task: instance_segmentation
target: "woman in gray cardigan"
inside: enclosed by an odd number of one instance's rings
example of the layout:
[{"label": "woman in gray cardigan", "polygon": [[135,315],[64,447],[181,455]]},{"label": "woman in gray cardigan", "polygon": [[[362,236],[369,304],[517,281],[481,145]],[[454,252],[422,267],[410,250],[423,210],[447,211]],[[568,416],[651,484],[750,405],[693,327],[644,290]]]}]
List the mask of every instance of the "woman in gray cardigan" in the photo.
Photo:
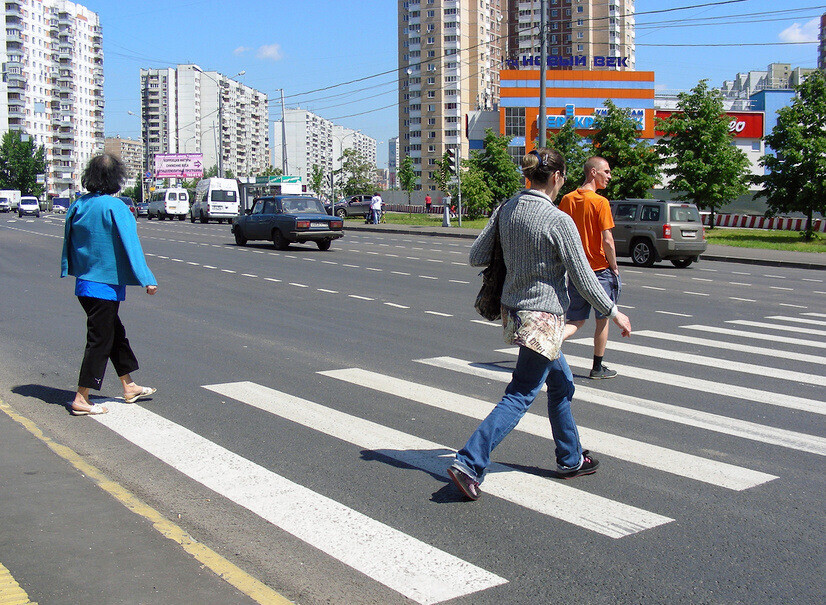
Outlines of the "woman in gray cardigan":
[{"label": "woman in gray cardigan", "polygon": [[502,399],[457,454],[448,474],[464,495],[473,500],[480,496],[479,484],[490,461],[490,453],[518,423],[545,384],[548,392],[548,412],[556,448],[557,474],[566,479],[595,472],[599,463],[588,451],[582,449],[571,409],[574,386],[571,371],[561,351],[568,299],[566,277],[593,307],[611,318],[627,337],[631,331],[630,321],[611,301],[597,281],[584,253],[579,234],[571,218],[552,204],[565,180],[565,166],[563,157],[555,150],[540,148],[522,158],[523,175],[530,180],[532,188],[521,192],[495,210],[491,219],[471,248],[470,263],[474,266],[486,266],[491,262],[496,231],[498,227],[507,272],[502,293],[502,317],[506,342],[519,345],[519,355],[511,381]]}]

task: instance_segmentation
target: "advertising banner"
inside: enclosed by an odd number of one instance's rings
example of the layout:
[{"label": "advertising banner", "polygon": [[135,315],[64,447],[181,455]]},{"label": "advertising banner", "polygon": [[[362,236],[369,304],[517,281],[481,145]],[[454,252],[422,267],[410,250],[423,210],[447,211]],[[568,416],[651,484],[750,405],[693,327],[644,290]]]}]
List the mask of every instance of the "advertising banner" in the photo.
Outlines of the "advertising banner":
[{"label": "advertising banner", "polygon": [[154,162],[155,171],[154,178],[198,178],[203,176],[203,154],[199,153],[185,153],[183,154],[156,154]]},{"label": "advertising banner", "polygon": [[[736,138],[759,139],[763,138],[764,134],[764,114],[761,112],[738,112],[730,111],[725,113],[728,120],[729,131]],[[665,119],[677,112],[660,110],[656,110],[655,115],[656,118]],[[662,132],[657,131],[656,134],[662,137]]]}]

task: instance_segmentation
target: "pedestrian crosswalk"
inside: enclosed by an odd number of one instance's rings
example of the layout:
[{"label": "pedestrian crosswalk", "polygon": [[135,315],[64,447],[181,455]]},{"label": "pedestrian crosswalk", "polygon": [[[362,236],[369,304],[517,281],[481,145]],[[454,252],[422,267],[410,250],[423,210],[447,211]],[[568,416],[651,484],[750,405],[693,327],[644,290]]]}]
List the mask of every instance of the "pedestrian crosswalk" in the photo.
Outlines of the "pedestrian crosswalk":
[{"label": "pedestrian crosswalk", "polygon": [[[738,328],[686,325],[668,334],[642,330],[634,343],[611,342],[612,353],[634,364],[611,364],[621,374],[615,386],[577,384],[575,400],[596,405],[610,413],[653,419],[719,436],[719,452],[725,452],[727,437],[826,457],[826,437],[692,408],[692,394],[711,393],[746,411],[782,409],[822,416],[826,411],[826,400],[739,385],[758,375],[784,385],[803,384],[813,387],[808,393],[821,393],[826,355],[819,355],[819,320],[805,317],[771,316],[764,322],[727,322],[728,326],[761,327],[760,333]],[[109,403],[112,412],[94,419],[177,470],[360,573],[418,603],[439,603],[508,583],[501,570],[482,568],[453,554],[442,544],[439,548],[273,472],[146,408]],[[307,396],[244,380],[203,386],[207,391],[315,432],[322,439],[333,439],[433,475],[444,477],[457,446],[428,439],[426,425],[418,436],[363,416],[356,404],[338,409]],[[642,507],[590,491],[587,482],[566,482],[497,462],[492,464],[483,484],[485,496],[536,514],[548,522],[579,528],[615,540],[669,526],[679,519],[680,505]],[[338,368],[317,372],[320,381],[338,385],[343,396],[358,402],[365,395],[476,421],[485,417],[496,402],[466,396],[458,388],[431,384],[445,374],[505,383],[511,379],[505,364],[440,355],[414,360],[416,366],[441,370],[426,381],[357,367]],[[685,481],[709,489],[709,499],[722,490],[744,492],[783,478],[757,468],[773,469],[767,461],[755,461],[754,468],[725,461],[725,453],[691,450],[690,443],[667,447],[618,434],[622,432],[579,425],[581,440],[602,456],[638,466],[637,475],[649,473],[680,479],[675,490],[685,489]],[[530,411],[514,431],[546,440],[553,450],[547,417]],[[563,346],[571,368],[589,369],[592,360],[575,355],[591,345],[591,339],[579,339]],[[682,393],[666,402],[630,394],[646,383]],[[761,345],[770,325],[814,338],[778,337],[784,348]],[[704,367],[731,375],[731,382],[698,378]],[[733,350],[741,360],[752,356],[757,363],[733,362],[724,356]],[[773,361],[799,365],[807,371],[781,370]],[[681,344],[710,351],[708,355],[680,351]],[[515,360],[517,349],[504,347],[496,352]],[[664,361],[657,370],[645,368],[651,358]]]}]

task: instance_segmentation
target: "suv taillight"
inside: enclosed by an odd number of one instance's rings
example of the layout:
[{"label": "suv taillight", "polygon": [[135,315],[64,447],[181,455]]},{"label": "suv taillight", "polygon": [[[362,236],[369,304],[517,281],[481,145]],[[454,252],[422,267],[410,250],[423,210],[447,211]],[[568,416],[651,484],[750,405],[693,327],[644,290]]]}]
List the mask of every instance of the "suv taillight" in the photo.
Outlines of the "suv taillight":
[{"label": "suv taillight", "polygon": [[671,237],[671,228],[670,224],[664,224],[663,227],[663,238],[666,239],[670,239]]}]

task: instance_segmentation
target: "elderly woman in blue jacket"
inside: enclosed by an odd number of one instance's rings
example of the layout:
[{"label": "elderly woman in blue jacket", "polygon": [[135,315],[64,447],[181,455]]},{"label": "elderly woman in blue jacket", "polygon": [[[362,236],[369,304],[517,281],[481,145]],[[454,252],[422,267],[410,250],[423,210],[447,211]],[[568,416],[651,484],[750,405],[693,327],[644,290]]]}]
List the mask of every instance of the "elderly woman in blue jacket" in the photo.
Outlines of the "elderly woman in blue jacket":
[{"label": "elderly woman in blue jacket", "polygon": [[118,192],[125,177],[124,165],[112,155],[102,154],[91,159],[80,181],[89,193],[76,200],[66,214],[60,277],[71,275],[76,277],[75,293],[87,316],[87,341],[74,400],[66,406],[73,415],[94,415],[109,412],[105,405],[89,403],[89,391],[101,389],[107,362],[111,360],[122,384],[125,402],[131,403],[154,393],[156,389],[137,385],[130,375],[139,367],[118,314],[120,302],[125,300],[126,285],[141,285],[150,296],[157,292],[157,281],[148,267],[138,238],[135,219],[122,201],[112,195]]}]

